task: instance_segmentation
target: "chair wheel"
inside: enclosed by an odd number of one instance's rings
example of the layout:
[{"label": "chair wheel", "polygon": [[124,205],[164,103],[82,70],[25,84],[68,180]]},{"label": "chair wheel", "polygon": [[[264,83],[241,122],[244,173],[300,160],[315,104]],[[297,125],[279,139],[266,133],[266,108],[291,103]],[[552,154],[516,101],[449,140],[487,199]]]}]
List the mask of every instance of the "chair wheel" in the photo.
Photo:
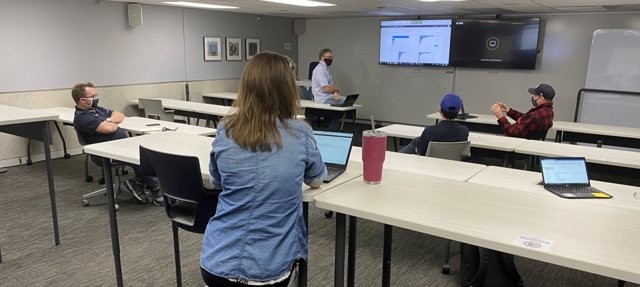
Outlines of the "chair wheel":
[{"label": "chair wheel", "polygon": [[27,160],[27,165],[32,165],[33,164],[31,160]]},{"label": "chair wheel", "polygon": [[333,214],[333,211],[327,211],[324,213],[325,217],[326,218],[332,218]]},{"label": "chair wheel", "polygon": [[100,178],[98,181],[99,184],[105,184],[105,179],[104,178]]},{"label": "chair wheel", "polygon": [[442,271],[443,274],[450,274],[450,265],[448,263],[444,263],[446,264],[443,264]]},{"label": "chair wheel", "polygon": [[85,207],[90,205],[89,201],[85,199],[83,199],[81,203],[82,207]]},{"label": "chair wheel", "polygon": [[93,177],[91,176],[87,176],[86,178],[85,176],[85,181],[88,182],[92,182],[93,181]]},{"label": "chair wheel", "polygon": [[64,158],[67,159],[71,158],[70,157],[70,154],[64,154]]},{"label": "chair wheel", "polygon": [[117,204],[115,204],[115,210],[118,211],[119,209],[119,205]]}]

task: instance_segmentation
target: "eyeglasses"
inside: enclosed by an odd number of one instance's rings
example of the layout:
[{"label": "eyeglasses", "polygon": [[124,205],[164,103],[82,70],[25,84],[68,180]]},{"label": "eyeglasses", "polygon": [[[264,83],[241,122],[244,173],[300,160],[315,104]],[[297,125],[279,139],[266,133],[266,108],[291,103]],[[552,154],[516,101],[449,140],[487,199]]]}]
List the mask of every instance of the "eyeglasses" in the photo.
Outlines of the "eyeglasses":
[{"label": "eyeglasses", "polygon": [[171,128],[163,127],[162,130],[163,132],[168,131],[174,131],[178,130],[179,127],[176,127],[172,129]]},{"label": "eyeglasses", "polygon": [[90,99],[97,99],[98,98],[98,94],[94,94],[92,97],[88,97],[87,95],[87,97],[83,97],[83,98]]}]

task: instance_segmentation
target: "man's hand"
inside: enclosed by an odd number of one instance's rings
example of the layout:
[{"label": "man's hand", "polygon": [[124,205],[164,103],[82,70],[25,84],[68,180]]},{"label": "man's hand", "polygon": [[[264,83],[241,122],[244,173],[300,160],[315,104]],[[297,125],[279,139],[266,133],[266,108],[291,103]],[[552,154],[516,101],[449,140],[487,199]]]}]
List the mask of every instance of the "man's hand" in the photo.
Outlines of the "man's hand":
[{"label": "man's hand", "polygon": [[505,104],[501,102],[497,102],[495,103],[499,106],[503,113],[504,113],[508,112],[510,108]]},{"label": "man's hand", "polygon": [[334,101],[338,101],[340,99],[340,95],[338,91],[332,93],[332,98]]},{"label": "man's hand", "polygon": [[500,103],[497,103],[493,105],[492,104],[491,111],[497,118],[500,118],[504,116],[502,108],[499,104]]}]

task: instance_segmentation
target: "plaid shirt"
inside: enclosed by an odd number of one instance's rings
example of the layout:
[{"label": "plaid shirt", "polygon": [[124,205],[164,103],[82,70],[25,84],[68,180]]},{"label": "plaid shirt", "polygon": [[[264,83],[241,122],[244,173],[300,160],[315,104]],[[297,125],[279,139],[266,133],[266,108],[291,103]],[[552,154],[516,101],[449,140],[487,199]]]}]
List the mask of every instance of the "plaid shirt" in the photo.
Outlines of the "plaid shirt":
[{"label": "plaid shirt", "polygon": [[507,115],[517,121],[511,125],[505,116],[498,119],[498,123],[504,132],[505,135],[515,137],[531,139],[543,139],[546,135],[547,130],[552,128],[554,115],[552,103],[544,103],[531,109],[525,114],[523,114],[513,109],[508,110]]}]

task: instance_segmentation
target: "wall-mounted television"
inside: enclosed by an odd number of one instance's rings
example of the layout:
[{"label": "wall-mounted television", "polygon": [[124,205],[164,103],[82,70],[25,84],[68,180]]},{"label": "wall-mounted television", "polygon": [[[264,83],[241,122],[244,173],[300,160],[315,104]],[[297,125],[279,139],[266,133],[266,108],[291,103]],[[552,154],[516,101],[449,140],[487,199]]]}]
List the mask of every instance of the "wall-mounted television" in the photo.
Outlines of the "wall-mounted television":
[{"label": "wall-mounted television", "polygon": [[540,18],[499,18],[495,19],[465,19],[453,20],[450,62],[450,66],[463,67],[518,69],[535,69],[538,46],[538,41],[540,26]]},{"label": "wall-mounted television", "polygon": [[380,52],[379,63],[383,65],[433,66],[449,66],[449,57],[451,37],[451,28],[452,20],[448,19],[443,20],[403,20],[381,21],[380,28]]}]

